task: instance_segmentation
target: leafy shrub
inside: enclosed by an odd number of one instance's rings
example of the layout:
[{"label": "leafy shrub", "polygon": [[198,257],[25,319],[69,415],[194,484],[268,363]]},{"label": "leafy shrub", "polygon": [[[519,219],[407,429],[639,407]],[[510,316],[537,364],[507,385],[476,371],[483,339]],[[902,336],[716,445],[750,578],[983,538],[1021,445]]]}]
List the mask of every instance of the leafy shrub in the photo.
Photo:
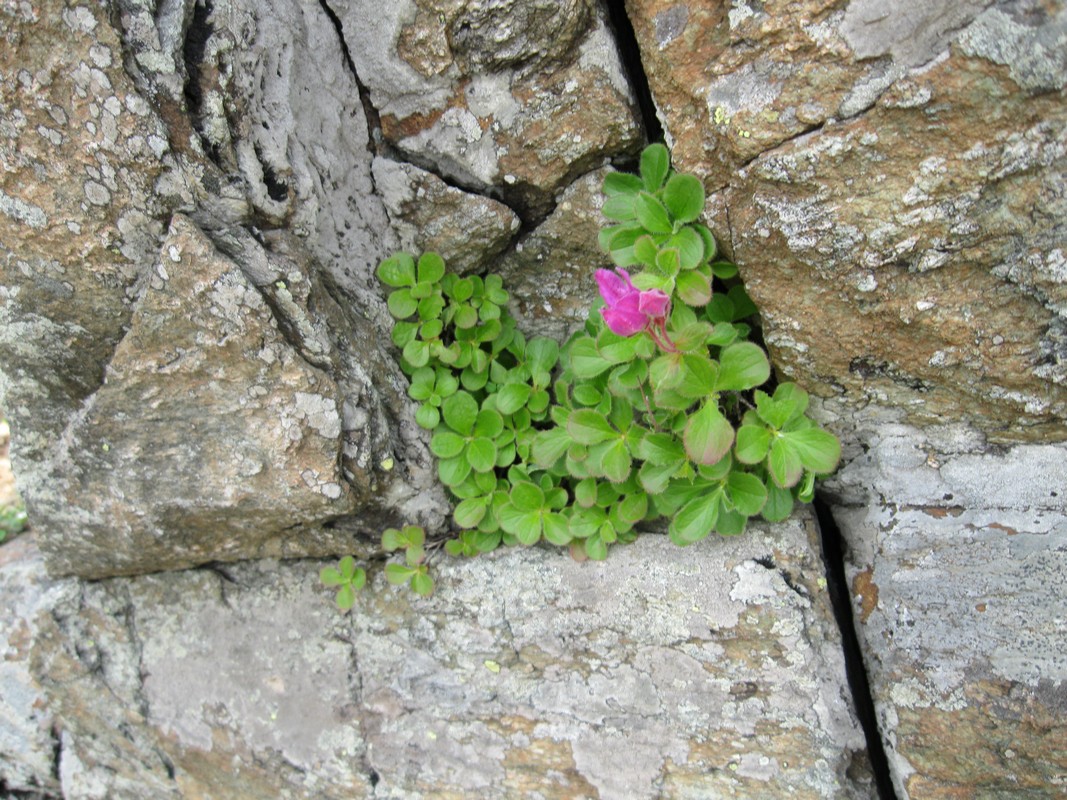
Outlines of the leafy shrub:
[{"label": "leafy shrub", "polygon": [[[498,275],[462,277],[449,273],[439,254],[395,254],[378,265],[378,278],[391,289],[387,306],[396,320],[391,336],[410,381],[409,395],[419,403],[415,421],[432,432],[430,448],[438,460],[438,475],[454,497],[454,536],[443,543],[449,554],[475,555],[506,545],[532,545],[542,540],[569,549],[578,558],[604,559],[612,543],[632,541],[640,524],[666,518],[671,539],[684,547],[711,534],[738,535],[757,514],[772,522],[788,518],[796,501],[811,501],[815,477],[833,472],[841,455],[838,440],[807,418],[808,395],[794,383],[781,383],[772,392],[760,390],[772,374],[765,350],[749,339],[755,307],[737,278],[736,266],[720,258],[712,232],[698,221],[705,205],[704,187],[696,177],[671,171],[668,149],[654,144],[642,153],[639,176],[615,171],[604,179],[604,215],[613,222],[598,239],[618,268],[595,273],[604,304],[562,348],[548,337],[525,338],[506,309],[509,297]],[[405,562],[387,567],[387,577],[427,595],[431,589],[422,529],[388,530],[382,540],[385,550],[405,549]],[[324,582],[345,587],[343,569],[324,575]]]}]

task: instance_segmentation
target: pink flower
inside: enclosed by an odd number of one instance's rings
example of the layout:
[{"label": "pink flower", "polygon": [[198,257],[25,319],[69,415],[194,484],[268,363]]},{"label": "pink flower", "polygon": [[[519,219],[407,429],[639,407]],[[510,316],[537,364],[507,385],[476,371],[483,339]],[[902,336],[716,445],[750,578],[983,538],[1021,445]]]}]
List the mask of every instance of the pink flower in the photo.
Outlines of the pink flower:
[{"label": "pink flower", "polygon": [[627,271],[623,269],[610,270],[599,269],[594,273],[600,292],[607,306],[601,313],[609,329],[617,335],[627,337],[646,330],[664,350],[674,351],[665,330],[666,318],[670,308],[670,300],[667,294],[657,289],[641,291],[634,286]]}]

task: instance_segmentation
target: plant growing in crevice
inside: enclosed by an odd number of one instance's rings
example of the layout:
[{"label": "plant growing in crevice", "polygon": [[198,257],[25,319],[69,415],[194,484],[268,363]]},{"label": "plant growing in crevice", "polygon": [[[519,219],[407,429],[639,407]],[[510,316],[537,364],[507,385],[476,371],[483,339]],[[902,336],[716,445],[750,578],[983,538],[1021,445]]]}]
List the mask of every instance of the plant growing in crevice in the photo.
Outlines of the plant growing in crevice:
[{"label": "plant growing in crevice", "polygon": [[[755,307],[737,278],[736,266],[720,258],[713,234],[699,219],[705,207],[704,187],[696,177],[672,171],[666,147],[652,144],[641,155],[639,174],[611,173],[605,178],[603,215],[613,222],[601,231],[599,242],[617,267],[594,274],[604,305],[562,346],[542,336],[526,340],[507,311],[508,295],[498,275],[459,277],[449,273],[438,254],[396,254],[380,263],[377,277],[391,289],[387,306],[396,320],[391,338],[401,352],[401,367],[410,378],[409,395],[419,403],[415,421],[429,431],[440,478],[456,501],[444,550],[455,555],[475,555],[504,545],[532,545],[542,540],[569,549],[576,558],[604,559],[612,543],[633,541],[640,525],[664,518],[672,541],[689,546],[711,534],[738,535],[754,515],[774,522],[787,518],[795,502],[812,500],[815,477],[834,471],[841,451],[838,441],[807,417],[808,395],[796,384],[782,383],[771,392],[760,389],[772,375],[765,351],[750,338]],[[386,567],[389,580],[430,591],[422,530],[416,547],[408,537],[404,563]],[[402,544],[396,532],[389,532],[382,549]]]}]

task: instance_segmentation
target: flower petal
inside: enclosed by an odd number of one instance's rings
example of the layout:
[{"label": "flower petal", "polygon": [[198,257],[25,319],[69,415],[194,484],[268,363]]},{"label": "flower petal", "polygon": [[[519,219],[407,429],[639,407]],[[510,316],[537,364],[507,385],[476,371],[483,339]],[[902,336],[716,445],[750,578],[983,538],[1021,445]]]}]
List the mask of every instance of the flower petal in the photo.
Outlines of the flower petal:
[{"label": "flower petal", "polygon": [[608,307],[613,307],[623,298],[637,291],[630,280],[628,273],[624,270],[613,271],[599,268],[594,274],[602,297]]},{"label": "flower petal", "polygon": [[641,312],[646,314],[654,318],[660,318],[666,315],[670,306],[670,299],[668,295],[662,291],[657,289],[653,289],[640,292],[638,308]]},{"label": "flower petal", "polygon": [[648,323],[648,316],[636,310],[627,310],[616,308],[606,308],[601,310],[602,315],[609,329],[617,335],[625,337],[631,336],[645,329]]}]

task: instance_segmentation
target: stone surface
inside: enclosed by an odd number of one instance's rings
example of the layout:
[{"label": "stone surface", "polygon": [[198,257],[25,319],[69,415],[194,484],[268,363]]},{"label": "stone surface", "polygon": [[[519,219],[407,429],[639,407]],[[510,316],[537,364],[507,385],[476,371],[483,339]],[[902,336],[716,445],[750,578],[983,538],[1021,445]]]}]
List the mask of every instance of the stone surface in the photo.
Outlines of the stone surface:
[{"label": "stone surface", "polygon": [[438,252],[445,260],[450,271],[460,274],[483,271],[492,260],[507,248],[520,228],[520,219],[506,205],[490,198],[468,193],[448,185],[438,177],[413,165],[377,157],[372,164],[376,189],[383,199],[391,222],[399,237],[401,248],[416,254],[431,251]]},{"label": "stone surface", "polygon": [[41,544],[53,573],[97,576],[187,566],[209,560],[234,560],[271,552],[271,540],[290,537],[295,527],[340,516],[353,508],[350,492],[340,473],[342,418],[337,384],[324,372],[308,364],[285,342],[264,299],[232,261],[223,257],[187,218],[175,216],[153,275],[109,364],[104,384],[89,400],[64,437],[65,452],[55,459],[49,490],[60,497],[48,519],[50,533]]},{"label": "stone surface", "polygon": [[338,18],[356,70],[380,118],[383,137],[414,162],[477,192],[495,186],[508,204],[535,218],[550,210],[555,193],[608,158],[635,153],[643,139],[631,91],[599,4],[588,0],[507,0],[490,3],[477,0],[402,0],[384,6],[359,0],[337,0],[330,3]]},{"label": "stone surface", "polygon": [[168,150],[166,130],[122,70],[122,44],[117,34],[90,9],[53,4],[5,4],[0,11],[0,183],[0,404],[19,430],[12,447],[20,479],[28,486],[39,480],[50,451],[70,415],[101,382],[104,365],[130,316],[128,291],[156,250],[165,222],[153,185],[161,173],[160,157]]},{"label": "stone surface", "polygon": [[[337,614],[328,592],[316,586],[317,562],[264,562],[87,583],[42,578],[39,558],[26,546],[2,566],[2,584],[24,595],[7,624],[25,643],[7,663],[29,697],[48,699],[29,715],[61,730],[58,766],[48,765],[46,787],[59,782],[66,797],[312,797],[416,797],[513,796],[631,798],[714,796],[844,798],[870,797],[864,746],[847,699],[840,648],[823,586],[811,517],[682,550],[655,534],[615,550],[606,562],[577,564],[559,550],[517,549],[467,561],[446,559],[437,565],[438,593],[425,601],[374,578],[351,616]],[[15,759],[4,751],[0,774],[10,774]],[[31,776],[43,765],[25,758]],[[16,706],[20,725],[28,710]]]},{"label": "stone surface", "polygon": [[681,168],[699,173],[718,198],[714,226],[728,243],[762,315],[767,339],[779,371],[817,394],[836,397],[853,409],[873,404],[906,409],[911,422],[922,425],[948,420],[972,420],[994,440],[1039,440],[1066,437],[1064,240],[1067,107],[1063,97],[1067,60],[1067,10],[1060,2],[895,4],[856,2],[683,3],[637,0],[629,4],[655,99]]},{"label": "stone surface", "polygon": [[895,783],[901,798],[976,796],[1059,797],[1067,790],[1067,660],[1063,646],[1067,632],[1067,604],[1061,591],[1067,569],[1067,449],[1061,445],[1021,445],[993,455],[975,430],[958,425],[920,431],[905,425],[883,424],[859,429],[863,448],[830,483],[836,518],[849,547],[846,568],[853,593],[857,624]]},{"label": "stone surface", "polygon": [[598,233],[608,222],[601,213],[603,202],[601,185],[607,170],[601,169],[582,177],[563,192],[553,213],[500,260],[495,266],[511,295],[510,309],[521,329],[529,335],[546,335],[561,341],[583,324],[599,297],[594,275],[596,268],[614,268],[611,260],[598,246]]}]

